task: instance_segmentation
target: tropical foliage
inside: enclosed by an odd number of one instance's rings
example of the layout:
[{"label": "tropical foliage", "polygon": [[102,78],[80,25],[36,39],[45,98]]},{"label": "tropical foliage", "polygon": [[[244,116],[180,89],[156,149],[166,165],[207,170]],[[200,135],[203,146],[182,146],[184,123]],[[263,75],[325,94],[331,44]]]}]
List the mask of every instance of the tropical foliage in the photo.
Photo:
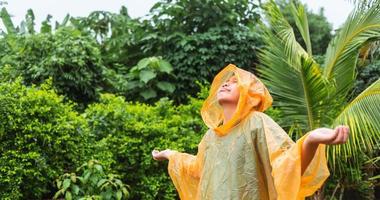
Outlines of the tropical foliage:
[{"label": "tropical foliage", "polygon": [[61,176],[57,181],[58,192],[54,196],[53,198],[56,199],[61,196],[64,196],[66,200],[77,199],[89,200],[94,199],[102,199],[106,200],[113,199],[119,200],[128,198],[129,193],[126,186],[118,179],[118,175],[110,174],[106,174],[102,165],[98,161],[94,160],[90,160],[75,171],[82,172],[81,176],[76,175],[76,173],[67,173]]},{"label": "tropical foliage", "polygon": [[302,4],[291,4],[293,17],[299,31],[306,46],[306,50],[296,40],[293,29],[275,4],[271,2],[266,5],[266,12],[270,25],[269,29],[264,27],[264,40],[266,44],[260,55],[261,63],[260,72],[277,101],[274,105],[284,113],[284,119],[282,125],[289,128],[292,132],[300,135],[318,127],[332,127],[342,124],[349,125],[351,132],[351,137],[347,144],[329,147],[329,162],[334,173],[343,178],[346,162],[352,168],[359,169],[364,165],[361,161],[363,155],[370,156],[379,151],[380,127],[380,79],[376,81],[357,96],[352,96],[357,70],[356,66],[360,48],[369,43],[380,38],[380,9],[379,2],[370,7],[358,5],[330,43],[327,49],[324,62],[319,64],[315,61],[313,57],[308,24],[308,19]]},{"label": "tropical foliage", "polygon": [[[376,1],[355,1],[357,8],[332,39],[332,29],[321,11],[315,15],[298,1],[278,0],[276,4],[252,0],[235,1],[205,0],[162,0],[155,4],[144,19],[130,17],[125,6],[117,13],[96,10],[85,17],[74,17],[67,15],[62,21],[54,22],[49,14],[38,29],[33,10],[26,11],[25,19],[19,24],[14,23],[4,4],[0,1],[0,17],[5,27],[0,37],[0,199],[49,199],[53,198],[80,199],[179,199],[168,175],[166,162],[154,162],[151,157],[151,150],[168,148],[195,153],[199,141],[206,129],[199,114],[202,101],[207,95],[208,84],[219,70],[229,63],[233,63],[264,78],[275,98],[275,106],[266,112],[284,127],[295,138],[310,130],[322,126],[332,127],[341,123],[348,124],[352,129],[352,137],[346,146],[329,148],[330,165],[333,173],[324,188],[325,197],[348,196],[359,199],[375,199],[374,186],[379,181],[379,103],[379,41],[379,12]],[[262,16],[265,10],[267,17]]]},{"label": "tropical foliage", "polygon": [[22,85],[20,79],[14,83],[4,83],[0,84],[0,164],[0,195],[2,199],[20,199],[24,198],[39,199],[55,189],[52,184],[54,179],[67,170],[73,170],[77,166],[86,160],[86,156],[88,151],[88,133],[85,119],[73,110],[73,105],[68,103],[63,103],[63,97],[58,95],[46,85],[42,85],[42,89]]}]

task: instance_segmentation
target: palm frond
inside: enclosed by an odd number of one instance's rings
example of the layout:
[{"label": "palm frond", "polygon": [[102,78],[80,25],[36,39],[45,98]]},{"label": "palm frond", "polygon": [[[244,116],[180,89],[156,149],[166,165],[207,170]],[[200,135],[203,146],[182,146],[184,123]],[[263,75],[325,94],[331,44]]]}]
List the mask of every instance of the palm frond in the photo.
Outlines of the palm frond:
[{"label": "palm frond", "polygon": [[378,2],[378,0],[348,0],[348,2],[351,2],[356,5],[360,6],[364,8],[373,6],[374,4]]},{"label": "palm frond", "polygon": [[276,36],[281,42],[281,43],[285,45],[285,49],[286,55],[289,55],[287,59],[288,59],[290,63],[292,63],[296,61],[300,61],[297,59],[300,55],[304,55],[307,56],[307,53],[303,48],[296,40],[295,35],[293,29],[286,19],[285,18],[276,4],[272,1],[271,1],[264,6],[266,12],[265,13],[270,24],[270,29],[272,30],[267,30],[267,32],[270,32]]},{"label": "palm frond", "polygon": [[345,23],[335,38],[330,43],[326,53],[326,57],[324,65],[324,75],[330,80],[335,82],[336,86],[337,96],[345,96],[352,89],[356,74],[355,70],[360,48],[370,40],[375,40],[380,38],[380,8],[378,3],[370,8],[364,8],[359,5],[356,8],[350,15]]},{"label": "palm frond", "polygon": [[334,166],[335,155],[341,159],[346,159],[351,158],[355,161],[357,160],[356,156],[357,152],[372,152],[376,146],[379,149],[380,145],[380,78],[360,94],[345,107],[334,120],[333,127],[342,124],[350,126],[350,138],[346,144],[335,146],[329,149],[332,155],[331,159]]},{"label": "palm frond", "polygon": [[[301,58],[301,64],[298,70],[292,67],[290,67],[282,61],[278,60],[275,62],[283,65],[274,65],[277,67],[268,67],[267,62],[269,58],[274,57],[273,55],[269,56],[267,51],[266,56],[262,56],[263,65],[259,70],[259,71],[264,79],[265,84],[270,88],[271,93],[274,97],[275,100],[274,105],[283,111],[290,124],[286,124],[288,127],[296,123],[301,125],[303,130],[308,131],[320,126],[321,122],[321,111],[323,107],[323,99],[325,99],[328,94],[327,86],[327,82],[323,77],[318,65],[310,59]],[[273,60],[272,60],[270,65],[274,64]],[[276,55],[276,59],[280,59]]]},{"label": "palm frond", "polygon": [[28,9],[27,14],[25,16],[25,21],[27,29],[29,34],[34,34],[35,32],[34,25],[35,27],[35,17],[34,13],[32,9]]},{"label": "palm frond", "polygon": [[274,105],[284,112],[284,114],[290,120],[286,120],[283,126],[289,127],[296,123],[300,125],[303,130],[307,131],[319,126],[322,118],[321,113],[324,105],[323,101],[328,95],[328,81],[323,77],[318,64],[313,61],[311,57],[306,57],[299,55],[295,57],[299,59],[298,61],[290,62],[286,53],[283,41],[272,34],[268,33],[264,36],[265,40],[266,46],[259,54],[261,64],[258,69],[259,72],[264,82],[269,88],[274,98]]},{"label": "palm frond", "polygon": [[292,2],[291,7],[291,12],[295,20],[296,25],[306,45],[306,48],[309,55],[312,56],[312,48],[310,38],[309,27],[308,23],[307,14],[305,11],[305,7],[301,5],[300,5],[296,7]]},{"label": "palm frond", "polygon": [[11,19],[11,17],[6,8],[4,7],[1,9],[0,16],[5,27],[7,31],[7,34],[12,35],[16,34],[16,29]]},{"label": "palm frond", "polygon": [[284,121],[281,125],[287,127],[291,127],[297,124],[302,130],[307,131],[319,126],[322,118],[321,113],[324,105],[323,101],[329,94],[328,86],[329,82],[323,77],[320,67],[295,39],[294,33],[292,28],[281,13],[276,4],[271,2],[266,5],[266,13],[270,23],[270,28],[262,27],[265,31],[263,35],[265,46],[259,53],[260,65],[258,70],[265,83],[269,88],[274,98],[274,105],[283,111],[288,120]]}]

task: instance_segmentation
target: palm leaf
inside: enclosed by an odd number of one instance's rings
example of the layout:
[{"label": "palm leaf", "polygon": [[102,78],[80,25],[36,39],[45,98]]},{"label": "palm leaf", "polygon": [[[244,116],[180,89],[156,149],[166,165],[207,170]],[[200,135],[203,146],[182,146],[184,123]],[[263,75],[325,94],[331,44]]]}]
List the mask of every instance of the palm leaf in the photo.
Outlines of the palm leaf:
[{"label": "palm leaf", "polygon": [[35,17],[34,13],[32,9],[28,9],[27,13],[25,17],[25,21],[27,29],[29,34],[34,34],[35,32],[35,28],[34,30],[35,22],[34,24],[35,18]]},{"label": "palm leaf", "polygon": [[309,27],[308,23],[307,14],[305,11],[305,10],[304,6],[300,5],[297,8],[292,2],[291,7],[291,12],[295,20],[296,26],[298,29],[306,45],[306,48],[309,55],[312,56],[312,48],[310,38]]},{"label": "palm leaf", "polygon": [[332,147],[329,151],[331,151],[330,155],[332,155],[331,159],[334,167],[335,167],[335,156],[339,157],[346,160],[352,157],[355,162],[359,159],[356,156],[357,152],[373,152],[374,147],[380,147],[380,99],[380,78],[359,95],[346,106],[335,119],[332,126],[343,124],[350,126],[350,138],[346,144]]},{"label": "palm leaf", "polygon": [[358,6],[364,7],[368,7],[372,6],[376,3],[377,3],[378,0],[348,0],[348,2],[352,2],[354,4]]},{"label": "palm leaf", "polygon": [[272,1],[266,5],[266,13],[270,22],[270,29],[263,27],[265,31],[263,35],[265,46],[258,55],[261,63],[258,70],[265,83],[269,88],[275,100],[274,105],[284,112],[287,120],[283,122],[280,122],[282,126],[291,127],[295,124],[305,131],[307,131],[319,126],[323,122],[322,109],[326,106],[323,100],[329,95],[329,83],[322,75],[320,67],[302,47],[296,40],[292,28],[281,13],[278,7]]},{"label": "palm leaf", "polygon": [[281,125],[289,127],[295,123],[300,124],[302,129],[306,131],[311,130],[319,126],[322,122],[322,111],[325,107],[323,101],[328,95],[328,83],[323,77],[318,64],[309,58],[305,58],[301,57],[300,64],[297,68],[292,67],[282,58],[277,54],[282,50],[276,50],[272,49],[268,49],[262,52],[261,57],[262,64],[259,68],[259,71],[264,80],[263,80],[270,90],[275,100],[273,105],[277,107],[283,112],[287,119],[288,124],[283,124]]},{"label": "palm leaf", "polygon": [[380,38],[380,8],[378,3],[370,8],[358,6],[350,15],[338,34],[330,43],[326,53],[326,57],[324,67],[325,67],[324,74],[328,79],[334,81],[336,85],[337,96],[345,96],[352,89],[356,74],[355,70],[360,48],[368,41]]},{"label": "palm leaf", "polygon": [[301,55],[308,56],[306,51],[303,48],[297,41],[292,27],[285,18],[276,4],[272,1],[264,5],[265,13],[270,23],[271,31],[264,27],[262,28],[265,30],[267,29],[266,33],[267,32],[277,36],[276,37],[282,42],[280,43],[286,45],[284,50],[286,55],[290,55],[286,59],[291,63],[299,61],[298,57]]},{"label": "palm leaf", "polygon": [[7,34],[12,35],[16,34],[16,28],[15,28],[10,15],[6,9],[6,8],[3,7],[1,10],[0,16],[7,31]]}]

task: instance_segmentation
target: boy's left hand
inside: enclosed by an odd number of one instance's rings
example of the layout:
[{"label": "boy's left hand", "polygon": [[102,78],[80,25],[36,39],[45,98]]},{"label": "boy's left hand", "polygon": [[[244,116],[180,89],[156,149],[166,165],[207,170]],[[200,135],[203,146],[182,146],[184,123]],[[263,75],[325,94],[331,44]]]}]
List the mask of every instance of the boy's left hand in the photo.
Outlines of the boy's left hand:
[{"label": "boy's left hand", "polygon": [[347,126],[338,126],[334,129],[326,128],[319,128],[314,130],[309,134],[308,138],[308,142],[316,144],[325,144],[329,145],[338,144],[344,144],[347,140],[349,136],[349,127]]}]

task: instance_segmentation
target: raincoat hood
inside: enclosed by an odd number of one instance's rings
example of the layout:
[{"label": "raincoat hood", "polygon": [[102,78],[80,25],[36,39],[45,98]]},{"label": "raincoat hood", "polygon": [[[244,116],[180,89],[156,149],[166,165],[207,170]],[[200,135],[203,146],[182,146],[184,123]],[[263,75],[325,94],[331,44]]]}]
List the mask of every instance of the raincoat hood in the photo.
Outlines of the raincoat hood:
[{"label": "raincoat hood", "polygon": [[[262,112],[272,105],[272,98],[268,90],[260,80],[252,73],[239,68],[232,64],[230,64],[217,74],[212,83],[209,95],[203,104],[201,111],[201,115],[205,124],[217,134],[221,136],[227,135],[233,127],[234,127],[245,118],[253,111],[258,111]],[[217,99],[217,93],[220,87],[233,75],[237,78],[240,95],[236,110],[231,119],[226,124],[222,124],[224,117],[223,107],[219,103]]]}]

